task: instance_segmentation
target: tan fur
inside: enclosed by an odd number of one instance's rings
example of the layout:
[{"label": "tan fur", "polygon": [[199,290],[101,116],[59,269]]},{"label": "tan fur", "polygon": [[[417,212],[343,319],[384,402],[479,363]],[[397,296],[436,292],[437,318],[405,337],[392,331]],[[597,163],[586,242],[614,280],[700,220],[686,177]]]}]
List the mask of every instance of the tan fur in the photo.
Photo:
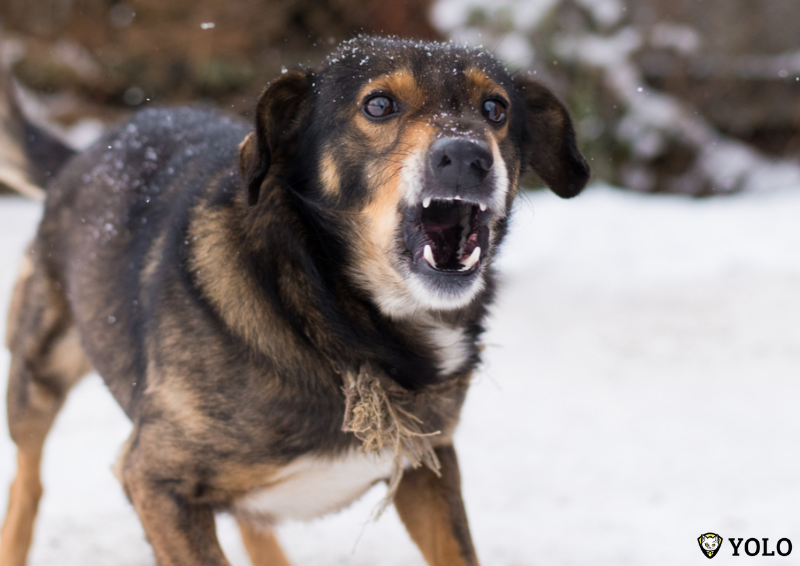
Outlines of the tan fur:
[{"label": "tan fur", "polygon": [[[413,75],[409,69],[402,69],[375,81],[369,85],[374,90],[382,89],[395,94],[407,105],[412,109],[419,108],[424,102],[424,93],[417,83]],[[365,91],[369,87],[365,87]]]},{"label": "tan fur", "polygon": [[292,566],[286,557],[273,531],[267,528],[256,526],[246,521],[239,520],[238,523],[243,542],[251,561],[252,566]]},{"label": "tan fur", "polygon": [[41,450],[32,449],[26,450],[18,449],[17,454],[17,473],[10,489],[8,507],[4,523],[0,532],[0,563],[4,566],[24,566],[33,535],[33,526],[42,492],[42,488],[39,471],[41,458]]},{"label": "tan fur", "polygon": [[508,100],[509,96],[506,90],[489,77],[482,71],[476,68],[471,68],[466,70],[465,75],[467,88],[470,98],[477,108],[479,101],[485,97],[496,96]]},{"label": "tan fur", "polygon": [[199,437],[207,432],[211,423],[205,417],[199,407],[200,402],[195,391],[188,387],[185,382],[174,375],[165,375],[158,371],[156,364],[151,360],[148,369],[149,383],[145,394],[156,399],[156,403],[164,413],[163,418],[169,422],[180,423],[183,433],[191,437]]},{"label": "tan fur", "polygon": [[359,235],[362,243],[358,247],[360,254],[357,263],[357,277],[360,284],[368,286],[366,290],[371,293],[387,293],[400,297],[406,292],[404,280],[390,262],[390,258],[400,220],[399,206],[402,198],[401,171],[407,165],[403,162],[412,154],[422,151],[429,145],[436,131],[434,126],[424,121],[414,121],[405,125],[396,152],[372,162],[369,168],[373,185],[373,197],[360,213]]},{"label": "tan fur", "polygon": [[7,317],[6,334],[5,339],[6,347],[11,349],[13,338],[17,336],[19,332],[18,328],[24,295],[24,291],[29,284],[29,282],[34,272],[34,266],[30,256],[30,245],[29,245],[21,262],[17,279],[14,287]]},{"label": "tan fur", "polygon": [[[209,505],[190,503],[178,494],[173,494],[153,486],[145,471],[135,467],[124,466],[123,471],[124,486],[138,515],[154,551],[158,565],[174,566],[195,566],[199,564],[205,564],[217,566],[230,566],[222,551],[217,538],[214,517],[214,509]],[[180,528],[185,524],[191,524],[191,529]]]},{"label": "tan fur", "polygon": [[[410,70],[400,70],[392,74],[379,77],[363,87],[356,98],[361,101],[373,92],[390,92],[402,103],[407,115],[411,115],[423,106],[425,99],[423,91],[419,88]],[[408,128],[407,122],[400,120],[393,120],[377,123],[370,120],[358,110],[355,119],[355,123],[359,129],[369,140],[376,153],[382,153],[393,143],[394,137],[400,128]]]},{"label": "tan fur", "polygon": [[80,336],[74,325],[62,335],[54,344],[43,368],[44,373],[59,373],[67,377],[67,381],[70,386],[75,383],[92,369],[91,363],[82,349],[80,341]]},{"label": "tan fur", "polygon": [[[466,84],[470,99],[473,105],[477,110],[481,109],[482,102],[487,98],[494,96],[506,101],[510,100],[506,90],[495,82],[482,71],[475,68],[470,68],[465,72],[466,80]],[[493,128],[489,137],[494,139],[499,144],[504,140],[508,133],[508,120],[499,128]]]},{"label": "tan fur", "polygon": [[[12,102],[8,99],[12,94],[13,86],[6,83],[11,81],[4,76],[0,78],[0,146],[2,150],[0,154],[0,184],[31,198],[38,200],[44,200],[44,190],[37,185],[28,173],[28,161],[24,153],[23,147],[15,135],[16,126]],[[4,75],[8,72],[4,67],[2,70]]]},{"label": "tan fur", "polygon": [[159,263],[160,262],[164,252],[164,246],[166,234],[160,234],[155,240],[151,246],[146,257],[144,266],[139,276],[140,282],[144,285],[148,284],[151,282]]},{"label": "tan fur", "polygon": [[320,166],[320,175],[322,183],[322,187],[325,192],[331,195],[338,195],[340,188],[340,175],[335,161],[329,149],[323,153]]},{"label": "tan fur", "polygon": [[240,173],[243,177],[245,175],[249,166],[253,161],[255,157],[256,147],[255,134],[250,132],[239,145],[238,160]]},{"label": "tan fur", "polygon": [[424,467],[406,472],[401,481],[395,499],[395,506],[412,539],[417,544],[429,566],[479,566],[471,540],[465,511],[460,490],[460,476],[454,449],[450,445],[436,449],[441,466],[441,477],[437,477],[432,471]]},{"label": "tan fur", "polygon": [[[34,522],[42,492],[39,469],[45,439],[69,389],[92,368],[81,347],[77,333],[71,323],[71,316],[59,285],[45,277],[26,253],[14,291],[9,316],[6,341],[12,353],[9,381],[9,399],[25,399],[24,403],[9,403],[9,422],[11,435],[17,445],[17,472],[9,494],[8,508],[0,535],[0,566],[24,566],[32,538]],[[39,315],[31,322],[31,307],[39,306]]]},{"label": "tan fur", "polygon": [[[191,265],[200,285],[206,290],[207,298],[226,323],[237,335],[255,348],[275,356],[285,356],[298,351],[298,345],[293,335],[285,332],[280,336],[264,334],[261,322],[276,315],[239,261],[238,252],[232,244],[235,240],[227,237],[226,232],[233,221],[230,211],[210,211],[198,209],[190,228],[193,239]],[[225,277],[220,277],[219,273],[226,273]]]}]

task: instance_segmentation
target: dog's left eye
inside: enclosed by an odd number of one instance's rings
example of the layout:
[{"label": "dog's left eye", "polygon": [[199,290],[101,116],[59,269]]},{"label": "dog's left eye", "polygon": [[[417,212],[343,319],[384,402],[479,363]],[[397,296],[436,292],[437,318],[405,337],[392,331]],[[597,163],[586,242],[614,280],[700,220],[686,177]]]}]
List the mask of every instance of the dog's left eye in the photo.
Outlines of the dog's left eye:
[{"label": "dog's left eye", "polygon": [[491,121],[498,124],[504,121],[506,117],[506,106],[502,101],[495,99],[485,100],[482,108],[484,116]]},{"label": "dog's left eye", "polygon": [[363,106],[364,111],[370,118],[383,118],[395,113],[397,111],[395,102],[390,98],[384,95],[378,95],[367,99]]}]

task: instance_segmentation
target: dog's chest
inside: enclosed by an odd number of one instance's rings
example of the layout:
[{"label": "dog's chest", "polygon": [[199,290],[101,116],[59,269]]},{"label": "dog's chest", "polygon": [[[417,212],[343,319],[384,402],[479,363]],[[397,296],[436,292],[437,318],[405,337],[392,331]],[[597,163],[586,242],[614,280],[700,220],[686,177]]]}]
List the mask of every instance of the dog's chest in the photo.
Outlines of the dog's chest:
[{"label": "dog's chest", "polygon": [[430,340],[435,350],[437,365],[441,375],[448,375],[462,368],[470,358],[470,352],[469,341],[464,329],[445,325],[431,325],[428,330]]},{"label": "dog's chest", "polygon": [[345,456],[336,458],[326,458],[306,456],[296,459],[271,478],[269,486],[252,491],[234,502],[232,512],[252,520],[274,523],[284,520],[309,520],[342,509],[356,500],[378,481],[389,477],[392,465],[392,454],[378,456],[354,451]]}]

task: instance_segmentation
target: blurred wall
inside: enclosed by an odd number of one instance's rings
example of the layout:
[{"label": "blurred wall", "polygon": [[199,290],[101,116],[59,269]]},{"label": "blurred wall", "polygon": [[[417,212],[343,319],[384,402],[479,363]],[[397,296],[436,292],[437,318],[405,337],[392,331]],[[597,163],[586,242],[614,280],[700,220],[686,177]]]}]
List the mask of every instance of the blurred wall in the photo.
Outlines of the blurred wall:
[{"label": "blurred wall", "polygon": [[[635,25],[658,30],[662,24],[661,37],[637,56],[649,83],[690,103],[723,132],[747,141],[767,152],[775,155],[800,156],[800,85],[797,80],[800,69],[800,0],[640,0],[630,3],[631,20]],[[685,36],[685,50],[670,48],[669,31],[663,32],[664,21],[684,26],[689,33],[694,32],[696,39]],[[679,44],[680,38],[672,37],[672,45]]]},{"label": "blurred wall", "polygon": [[[23,84],[43,95],[51,116],[67,124],[92,114],[108,120],[148,102],[210,101],[234,112],[248,113],[260,89],[284,67],[317,63],[333,44],[362,31],[431,39],[450,36],[486,45],[514,67],[533,71],[567,100],[576,118],[582,146],[592,161],[595,178],[642,191],[708,195],[735,191],[746,185],[743,175],[728,179],[724,171],[710,172],[702,144],[672,124],[658,125],[658,115],[643,123],[627,99],[610,86],[616,67],[632,63],[645,95],[670,97],[685,113],[697,117],[696,127],[709,128],[770,158],[799,160],[800,144],[800,0],[397,0],[391,2],[354,0],[0,0],[1,48]],[[614,50],[629,50],[622,59],[604,67],[587,63],[586,57],[566,56],[562,45],[577,38],[596,43],[595,55],[620,56]]]},{"label": "blurred wall", "polygon": [[[258,91],[285,66],[316,62],[333,44],[361,32],[384,33],[431,39],[439,37],[427,18],[430,0],[396,0],[382,4],[365,0],[131,0],[119,2],[108,0],[1,0],[0,15],[7,51],[13,51],[15,75],[28,87],[43,93],[70,93],[89,103],[123,108],[137,106],[149,98],[163,102],[209,99],[240,112],[250,108]],[[86,107],[75,107],[75,114],[88,111]]]},{"label": "blurred wall", "polygon": [[[538,75],[555,84],[577,115],[583,146],[590,156],[596,178],[644,192],[669,192],[705,196],[730,193],[758,186],[747,167],[750,162],[766,169],[770,159],[785,160],[796,173],[800,159],[800,30],[800,2],[794,0],[555,0],[553,9],[528,32],[537,54]],[[728,146],[713,156],[708,149],[710,143]],[[675,114],[682,116],[682,122],[672,119]]]}]

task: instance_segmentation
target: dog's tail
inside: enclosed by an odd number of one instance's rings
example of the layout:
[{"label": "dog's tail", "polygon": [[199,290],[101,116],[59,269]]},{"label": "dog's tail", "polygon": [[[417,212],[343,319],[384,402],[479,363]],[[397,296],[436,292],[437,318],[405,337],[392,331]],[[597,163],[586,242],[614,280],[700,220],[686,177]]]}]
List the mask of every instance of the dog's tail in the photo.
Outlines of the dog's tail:
[{"label": "dog's tail", "polygon": [[21,105],[17,89],[8,67],[0,63],[0,186],[12,191],[40,200],[44,198],[44,189],[48,179],[57,173],[66,162],[76,151],[53,133],[34,123],[26,116]]}]

